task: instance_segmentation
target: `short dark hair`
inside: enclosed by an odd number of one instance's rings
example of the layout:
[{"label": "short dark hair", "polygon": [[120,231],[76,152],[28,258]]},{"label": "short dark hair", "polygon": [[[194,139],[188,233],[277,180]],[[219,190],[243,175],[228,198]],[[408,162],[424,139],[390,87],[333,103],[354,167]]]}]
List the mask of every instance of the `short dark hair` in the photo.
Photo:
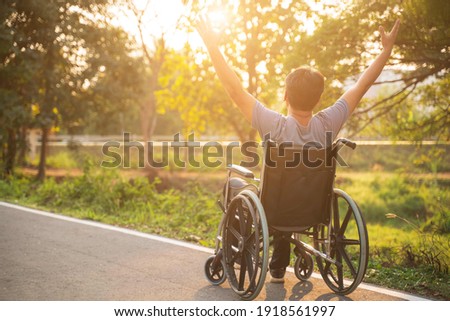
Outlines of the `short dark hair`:
[{"label": "short dark hair", "polygon": [[313,109],[318,102],[324,89],[324,76],[318,71],[310,67],[300,67],[289,74],[286,78],[286,96],[292,109],[309,111]]}]

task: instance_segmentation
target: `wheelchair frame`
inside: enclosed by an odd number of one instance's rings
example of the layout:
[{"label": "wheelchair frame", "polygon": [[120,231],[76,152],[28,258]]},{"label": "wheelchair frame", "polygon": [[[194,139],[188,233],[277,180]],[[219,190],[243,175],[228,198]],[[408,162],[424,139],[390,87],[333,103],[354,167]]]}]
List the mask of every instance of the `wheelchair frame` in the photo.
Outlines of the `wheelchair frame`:
[{"label": "wheelchair frame", "polygon": [[[235,293],[245,300],[252,300],[258,296],[264,285],[268,267],[269,245],[270,232],[274,227],[268,225],[263,205],[260,199],[265,180],[256,178],[252,171],[237,165],[229,165],[223,203],[219,199],[218,203],[223,213],[216,238],[214,255],[210,256],[205,263],[205,274],[209,282],[214,285],[220,285],[228,278],[231,287]],[[369,251],[367,230],[364,219],[358,206],[347,193],[339,189],[334,188],[334,175],[333,177],[329,219],[326,224],[319,223],[300,230],[287,230],[295,235],[288,240],[295,246],[294,251],[297,257],[294,266],[294,271],[297,278],[302,281],[306,281],[312,274],[314,267],[313,257],[315,257],[317,265],[324,281],[331,290],[338,294],[346,295],[354,291],[363,279],[367,266]],[[246,188],[230,199],[230,190],[229,185],[233,174],[259,184],[258,194]],[[357,144],[341,137],[332,146],[338,150],[345,145],[354,149]],[[313,240],[313,246],[301,240],[300,235],[305,235]],[[341,220],[340,209],[343,203],[347,205],[347,209]],[[359,246],[359,251],[346,252],[347,248],[354,249]],[[265,156],[268,149],[266,143]],[[351,238],[346,237],[350,232]],[[261,172],[261,178],[265,177]],[[357,237],[355,233],[355,227],[357,231]]]}]

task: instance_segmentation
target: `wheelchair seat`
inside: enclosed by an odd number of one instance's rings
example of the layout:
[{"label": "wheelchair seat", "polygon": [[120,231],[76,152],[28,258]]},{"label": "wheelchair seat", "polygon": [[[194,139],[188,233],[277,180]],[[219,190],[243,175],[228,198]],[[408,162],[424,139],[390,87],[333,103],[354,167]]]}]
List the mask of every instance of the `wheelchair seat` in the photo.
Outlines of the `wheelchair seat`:
[{"label": "wheelchair seat", "polygon": [[269,226],[274,229],[282,231],[299,232],[318,224],[328,224],[330,217],[331,196],[333,192],[333,184],[336,168],[332,148],[324,149],[318,149],[314,147],[304,148],[293,146],[276,145],[274,142],[268,141],[269,146],[266,147],[265,161],[262,174],[261,199]]}]

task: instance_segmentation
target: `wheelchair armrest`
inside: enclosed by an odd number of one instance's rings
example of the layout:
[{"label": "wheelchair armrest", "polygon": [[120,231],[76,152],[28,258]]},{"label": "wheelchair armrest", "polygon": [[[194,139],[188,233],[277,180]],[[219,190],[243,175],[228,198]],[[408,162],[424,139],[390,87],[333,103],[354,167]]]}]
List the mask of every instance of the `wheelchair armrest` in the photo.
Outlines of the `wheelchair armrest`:
[{"label": "wheelchair armrest", "polygon": [[239,165],[231,164],[227,166],[227,168],[228,170],[235,173],[239,175],[247,178],[254,179],[254,173],[248,169]]}]

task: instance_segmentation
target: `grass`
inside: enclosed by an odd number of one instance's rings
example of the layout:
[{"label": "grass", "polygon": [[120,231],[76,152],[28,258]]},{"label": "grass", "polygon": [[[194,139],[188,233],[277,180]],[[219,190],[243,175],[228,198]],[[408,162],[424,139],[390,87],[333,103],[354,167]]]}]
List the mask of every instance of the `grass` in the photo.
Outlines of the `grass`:
[{"label": "grass", "polygon": [[[370,247],[370,258],[365,280],[366,282],[383,285],[387,285],[392,288],[433,297],[436,299],[449,300],[450,294],[448,269],[450,244],[448,235],[437,235],[415,230],[407,230],[384,226],[377,224],[369,224],[368,228]],[[435,261],[426,258],[435,257]],[[441,254],[436,257],[437,253]]]},{"label": "grass", "polygon": [[[146,177],[129,177],[116,170],[101,169],[90,160],[83,162],[82,175],[61,179],[49,178],[40,183],[25,175],[16,175],[0,181],[0,199],[11,202],[85,219],[93,220],[196,243],[209,247],[214,247],[214,240],[221,214],[216,204],[224,177],[211,173],[197,172],[197,181],[190,176],[178,182],[178,189],[158,179],[151,181]],[[387,173],[352,173],[345,169],[338,177],[337,186],[347,191],[359,204],[367,222],[370,246],[370,258],[366,281],[377,284],[439,299],[450,300],[448,271],[450,242],[449,219],[450,208],[448,183],[442,184],[431,178],[419,179],[412,176]],[[413,223],[417,228],[399,219],[386,219],[386,213],[394,213]],[[174,173],[177,182],[179,173]]]},{"label": "grass", "polygon": [[[82,157],[72,152],[68,151],[62,151],[57,153],[49,155],[46,160],[47,167],[58,169],[63,169],[70,170],[78,168],[82,162]],[[28,162],[33,166],[37,167],[39,162],[38,158],[34,158],[36,159]]]}]

